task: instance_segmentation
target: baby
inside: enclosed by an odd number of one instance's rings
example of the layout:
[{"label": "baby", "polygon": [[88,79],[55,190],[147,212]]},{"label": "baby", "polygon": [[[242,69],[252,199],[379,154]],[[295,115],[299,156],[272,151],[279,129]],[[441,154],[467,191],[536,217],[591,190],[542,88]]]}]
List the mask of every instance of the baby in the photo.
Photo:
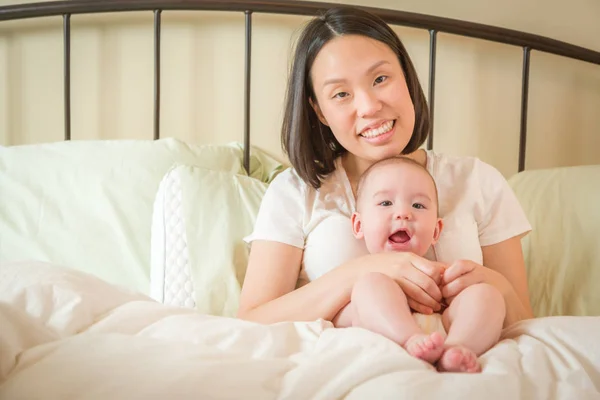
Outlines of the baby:
[{"label": "baby", "polygon": [[[441,315],[437,313],[430,316],[411,312],[406,296],[398,284],[386,276],[374,273],[370,278],[357,282],[352,293],[351,302],[339,313],[334,322],[338,327],[357,326],[382,334],[403,346],[409,354],[435,365],[439,371],[466,372],[480,372],[478,357],[494,345],[499,339],[505,316],[505,306],[503,297],[495,287],[484,283],[472,285],[464,289],[453,299]],[[432,245],[437,242],[444,225],[438,214],[437,188],[431,175],[420,164],[406,157],[393,157],[379,162],[370,167],[360,179],[357,190],[357,210],[352,216],[352,226],[355,237],[364,241],[369,252],[412,252],[419,256],[424,256]],[[378,316],[378,310],[385,308],[400,316],[392,323]],[[424,330],[427,324],[434,326]]]}]

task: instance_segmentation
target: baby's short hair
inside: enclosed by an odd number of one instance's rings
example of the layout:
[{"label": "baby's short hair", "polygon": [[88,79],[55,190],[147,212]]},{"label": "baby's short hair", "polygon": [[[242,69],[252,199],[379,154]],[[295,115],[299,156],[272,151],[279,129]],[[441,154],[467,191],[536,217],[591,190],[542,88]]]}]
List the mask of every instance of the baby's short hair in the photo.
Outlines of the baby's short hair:
[{"label": "baby's short hair", "polygon": [[382,159],[376,162],[367,168],[360,177],[357,186],[356,203],[358,208],[365,183],[371,173],[375,170],[384,166],[391,164],[407,164],[415,166],[419,168],[425,172],[430,178],[433,183],[435,192],[435,197],[436,207],[438,204],[438,195],[437,186],[433,177],[425,167],[418,162],[407,156],[399,155]]}]

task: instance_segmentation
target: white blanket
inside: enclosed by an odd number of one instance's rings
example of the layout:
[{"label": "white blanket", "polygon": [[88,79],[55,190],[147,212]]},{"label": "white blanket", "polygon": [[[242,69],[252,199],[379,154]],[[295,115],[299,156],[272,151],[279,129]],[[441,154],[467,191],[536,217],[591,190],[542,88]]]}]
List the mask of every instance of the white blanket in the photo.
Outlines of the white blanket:
[{"label": "white blanket", "polygon": [[192,310],[165,306],[142,295],[126,291],[87,275],[45,264],[29,262],[0,265],[0,399],[232,399],[362,399],[369,398],[486,399],[600,399],[600,317],[554,317],[522,322],[505,331],[501,342],[481,357],[484,371],[480,374],[440,374],[385,338],[361,329],[333,329],[329,322],[283,323],[268,326],[232,319],[202,315]]}]

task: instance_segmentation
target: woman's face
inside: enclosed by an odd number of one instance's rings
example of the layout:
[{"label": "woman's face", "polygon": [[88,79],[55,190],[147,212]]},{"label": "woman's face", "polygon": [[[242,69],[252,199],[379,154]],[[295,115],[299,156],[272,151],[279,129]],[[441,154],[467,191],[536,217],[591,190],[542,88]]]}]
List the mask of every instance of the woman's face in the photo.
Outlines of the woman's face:
[{"label": "woman's face", "polygon": [[381,159],[401,153],[410,140],[415,125],[415,113],[403,72],[396,54],[385,44],[370,38],[358,35],[345,35],[334,38],[325,45],[317,55],[310,71],[316,102],[313,106],[321,122],[329,126],[337,140],[349,153],[348,157],[356,157],[357,161],[369,164]]}]

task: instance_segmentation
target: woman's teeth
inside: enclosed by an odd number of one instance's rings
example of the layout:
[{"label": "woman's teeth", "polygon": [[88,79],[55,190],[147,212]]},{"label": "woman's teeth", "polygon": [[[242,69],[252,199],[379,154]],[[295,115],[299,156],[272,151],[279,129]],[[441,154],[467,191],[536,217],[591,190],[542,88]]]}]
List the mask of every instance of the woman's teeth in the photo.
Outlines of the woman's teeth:
[{"label": "woman's teeth", "polygon": [[394,121],[388,121],[380,126],[379,128],[373,129],[368,130],[360,134],[362,136],[366,138],[373,138],[388,132],[391,130],[394,124]]}]

